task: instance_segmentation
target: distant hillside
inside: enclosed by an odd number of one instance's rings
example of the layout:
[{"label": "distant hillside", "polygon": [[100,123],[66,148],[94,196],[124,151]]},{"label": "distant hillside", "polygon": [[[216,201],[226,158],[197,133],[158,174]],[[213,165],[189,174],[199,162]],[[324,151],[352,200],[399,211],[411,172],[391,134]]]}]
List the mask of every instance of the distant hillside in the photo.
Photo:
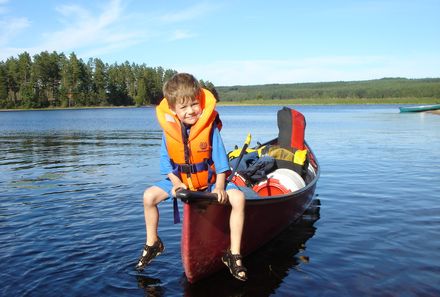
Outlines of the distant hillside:
[{"label": "distant hillside", "polygon": [[440,78],[413,79],[399,78],[382,78],[384,79],[362,81],[306,83],[286,84],[273,84],[261,85],[218,87],[216,88],[222,101],[272,100],[293,99],[367,99],[394,98],[440,98]]}]

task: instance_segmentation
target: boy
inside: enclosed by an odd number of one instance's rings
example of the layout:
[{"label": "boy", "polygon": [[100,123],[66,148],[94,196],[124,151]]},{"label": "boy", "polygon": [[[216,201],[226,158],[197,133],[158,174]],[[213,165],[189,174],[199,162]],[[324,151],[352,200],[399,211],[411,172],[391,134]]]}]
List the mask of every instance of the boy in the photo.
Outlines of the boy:
[{"label": "boy", "polygon": [[165,97],[156,109],[158,120],[164,131],[161,150],[161,173],[166,174],[167,178],[155,184],[144,192],[143,200],[146,229],[146,243],[136,268],[141,271],[157,256],[163,252],[164,246],[157,234],[159,215],[157,206],[161,201],[176,195],[176,190],[180,188],[203,191],[207,190],[217,194],[219,203],[225,204],[229,201],[232,207],[230,218],[230,249],[223,255],[222,260],[235,278],[243,281],[247,280],[246,268],[242,265],[240,251],[244,219],[245,198],[243,193],[232,183],[226,184],[226,173],[229,169],[228,161],[223,143],[219,132],[221,123],[215,110],[215,98],[210,92],[200,87],[194,76],[186,73],[178,73],[165,83],[163,91]]}]

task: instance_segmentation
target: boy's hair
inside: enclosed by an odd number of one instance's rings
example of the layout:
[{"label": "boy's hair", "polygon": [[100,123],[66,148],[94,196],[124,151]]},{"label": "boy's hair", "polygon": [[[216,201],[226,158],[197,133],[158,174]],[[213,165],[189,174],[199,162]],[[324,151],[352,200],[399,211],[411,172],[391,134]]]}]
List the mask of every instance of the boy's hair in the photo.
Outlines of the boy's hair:
[{"label": "boy's hair", "polygon": [[196,78],[192,75],[187,73],[177,73],[170,78],[163,86],[163,93],[170,107],[175,107],[175,103],[184,103],[190,100],[194,100],[198,96],[201,91],[200,85]]}]

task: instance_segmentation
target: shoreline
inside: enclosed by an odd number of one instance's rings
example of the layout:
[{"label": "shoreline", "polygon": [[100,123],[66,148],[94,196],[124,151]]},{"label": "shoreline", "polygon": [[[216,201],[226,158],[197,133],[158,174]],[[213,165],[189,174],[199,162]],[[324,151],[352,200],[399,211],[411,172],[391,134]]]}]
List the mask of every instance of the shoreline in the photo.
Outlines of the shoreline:
[{"label": "shoreline", "polygon": [[440,115],[440,109],[438,110],[427,111],[428,113]]},{"label": "shoreline", "polygon": [[[280,101],[272,102],[268,101],[262,102],[245,102],[241,101],[239,102],[219,101],[216,106],[281,106],[285,105],[306,106],[314,106],[321,105],[325,106],[346,105],[363,105],[367,106],[372,105],[398,105],[421,104],[425,104],[423,103],[383,102],[384,103],[372,102],[316,102],[310,103],[298,102],[294,102],[286,100],[286,102],[278,102]],[[115,109],[138,108],[151,108],[157,105],[152,104],[148,105],[137,106],[133,105],[129,106],[89,106],[67,107],[59,107],[37,108],[28,108],[6,109],[0,109],[0,112],[21,111],[33,111],[56,110],[65,110],[108,109]],[[440,109],[436,110],[424,111],[426,112],[440,115]]]},{"label": "shoreline", "polygon": [[17,111],[35,111],[56,110],[71,110],[92,109],[115,109],[136,108],[140,108],[153,107],[154,105],[137,106],[133,105],[134,106],[93,106],[73,107],[65,107],[67,108],[59,107],[38,108],[31,108],[25,109],[27,108],[7,109],[0,109],[0,112]]}]

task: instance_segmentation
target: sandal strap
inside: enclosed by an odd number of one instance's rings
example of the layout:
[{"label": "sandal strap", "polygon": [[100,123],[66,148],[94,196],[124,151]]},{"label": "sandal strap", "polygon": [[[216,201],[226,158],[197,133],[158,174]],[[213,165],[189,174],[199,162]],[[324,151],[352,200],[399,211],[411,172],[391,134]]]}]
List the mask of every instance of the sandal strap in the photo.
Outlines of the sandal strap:
[{"label": "sandal strap", "polygon": [[151,246],[147,246],[149,245],[145,244],[143,250],[143,251],[148,253],[153,247]]},{"label": "sandal strap", "polygon": [[237,261],[238,260],[242,260],[242,255],[240,254],[234,254],[230,253],[230,254],[233,259],[233,260]]},{"label": "sandal strap", "polygon": [[233,269],[235,273],[239,274],[241,272],[245,272],[245,273],[247,272],[247,268],[241,265],[236,265],[231,269]]},{"label": "sandal strap", "polygon": [[[224,255],[224,259],[225,263],[228,267],[233,275],[235,277],[241,280],[246,280],[247,278],[246,273],[247,275],[247,268],[242,265],[243,264],[239,265],[235,262],[238,260],[242,260],[242,255],[240,254],[232,254],[229,249]],[[241,274],[242,272],[246,275],[240,277],[240,272]]]}]

